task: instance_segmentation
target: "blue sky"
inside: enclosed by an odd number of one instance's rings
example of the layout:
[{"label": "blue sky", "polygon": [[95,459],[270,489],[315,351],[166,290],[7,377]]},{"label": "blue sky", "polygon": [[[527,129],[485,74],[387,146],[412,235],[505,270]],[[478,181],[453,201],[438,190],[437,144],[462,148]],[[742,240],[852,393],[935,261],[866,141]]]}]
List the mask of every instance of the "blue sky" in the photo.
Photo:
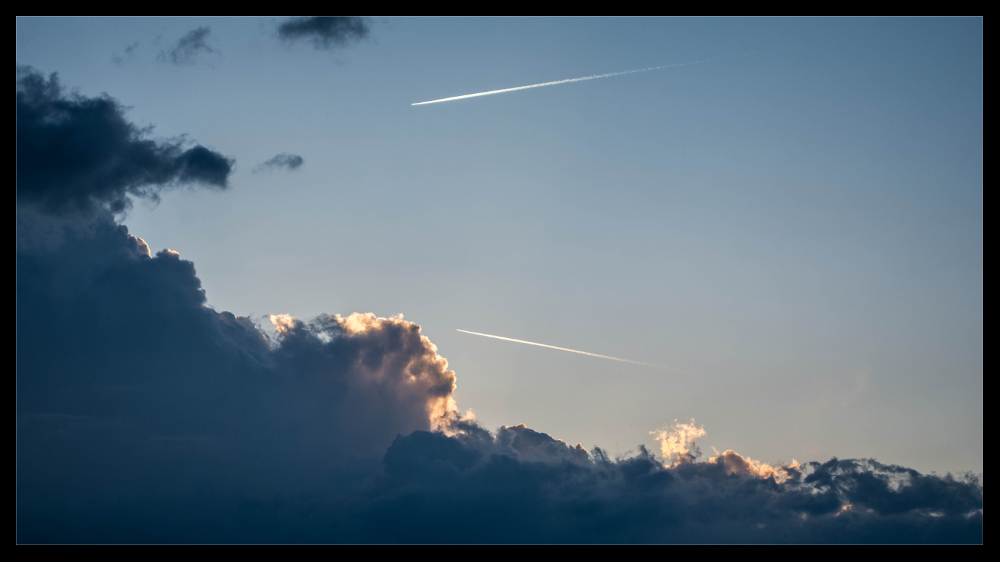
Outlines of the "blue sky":
[{"label": "blue sky", "polygon": [[[649,433],[676,419],[694,418],[707,429],[703,450],[732,448],[766,462],[870,456],[925,471],[983,471],[983,24],[974,19],[372,19],[370,37],[331,52],[276,40],[277,19],[16,19],[16,59],[91,97],[106,92],[131,108],[127,116],[165,138],[183,135],[237,160],[229,191],[170,191],[157,206],[139,200],[123,221],[154,250],[170,247],[194,262],[212,307],[262,319],[268,314],[399,313],[419,325],[456,372],[458,406],[472,409],[487,428],[524,423],[566,441],[623,453],[654,441]],[[418,107],[413,102],[566,78],[750,53],[754,55],[631,75]],[[460,334],[460,328],[669,366],[683,372],[657,370]],[[193,28],[208,25],[213,51],[181,66],[157,58]],[[299,170],[252,173],[257,165],[281,152],[299,154],[306,161]]]}]

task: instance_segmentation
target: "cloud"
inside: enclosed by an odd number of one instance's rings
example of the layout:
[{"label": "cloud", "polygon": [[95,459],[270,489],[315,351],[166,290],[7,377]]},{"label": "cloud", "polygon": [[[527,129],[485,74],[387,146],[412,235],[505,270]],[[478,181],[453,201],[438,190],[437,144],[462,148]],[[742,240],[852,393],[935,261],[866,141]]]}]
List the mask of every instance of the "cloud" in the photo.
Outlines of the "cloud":
[{"label": "cloud", "polygon": [[671,462],[681,462],[699,457],[700,453],[695,444],[696,440],[707,434],[703,427],[697,427],[693,419],[688,423],[680,423],[675,420],[672,426],[665,427],[659,430],[649,432],[661,445],[661,454]]},{"label": "cloud", "polygon": [[[80,171],[59,173],[70,185],[83,185],[91,214],[64,214],[60,205],[22,205],[19,168],[15,263],[16,505],[18,542],[613,542],[983,542],[983,485],[979,477],[929,475],[867,459],[770,466],[730,450],[702,461],[695,442],[705,431],[692,420],[660,430],[661,457],[640,446],[637,454],[613,459],[597,446],[590,451],[521,424],[486,430],[455,404],[456,375],[418,325],[399,316],[322,314],[308,321],[282,313],[255,319],[211,308],[193,263],[171,249],[153,251],[114,217],[112,198],[95,188],[122,175],[108,172],[145,141],[128,136],[91,153],[101,167],[79,155],[70,170],[98,170],[88,184]],[[57,82],[36,77],[34,87],[53,91],[39,97],[67,111],[47,114],[57,123],[92,122],[100,133],[110,120],[135,134],[114,102],[62,96]],[[33,147],[40,160],[63,161],[64,142]],[[106,107],[95,117],[77,105]],[[118,188],[119,199],[133,192]]]},{"label": "cloud", "polygon": [[177,65],[193,64],[201,55],[214,53],[219,55],[220,51],[210,46],[206,41],[211,32],[209,26],[203,26],[192,30],[182,36],[174,47],[168,50],[161,51],[158,56],[158,60],[162,62],[168,62]]},{"label": "cloud", "polygon": [[540,448],[531,449],[531,458],[506,444],[502,427],[492,442],[477,435],[468,444],[465,437],[417,432],[397,439],[384,456],[384,479],[366,517],[379,532],[379,539],[397,542],[687,542],[980,542],[982,538],[982,485],[977,479],[930,476],[868,460],[813,463],[804,468],[784,467],[789,477],[782,481],[761,475],[733,458],[683,462],[670,466],[641,447],[637,456],[612,460],[597,448],[588,457],[542,433],[535,435],[551,444],[550,455],[539,455]]},{"label": "cloud", "polygon": [[[688,452],[664,459],[640,447],[638,455],[613,459],[596,446],[591,452],[520,424],[490,432],[459,412],[453,398],[457,377],[417,325],[400,317],[322,315],[308,322],[285,314],[271,316],[272,336],[252,319],[210,309],[193,264],[169,249],[151,254],[146,243],[105,214],[87,229],[68,229],[58,246],[16,252],[17,502],[18,542],[983,542],[983,488],[978,478],[927,475],[870,460],[843,460],[772,467],[730,451],[699,462],[691,432],[674,440]],[[24,239],[33,236],[30,226],[19,231]],[[705,433],[694,421],[681,425]]]},{"label": "cloud", "polygon": [[32,68],[18,66],[16,73],[16,117],[17,167],[16,190],[17,202],[40,205],[53,212],[86,211],[105,206],[116,212],[129,208],[129,196],[156,199],[162,189],[180,185],[200,185],[225,190],[234,164],[233,160],[200,145],[185,148],[183,142],[148,139],[150,128],[140,128],[126,119],[124,106],[108,95],[90,98],[74,93],[65,93],[55,73],[47,79]]},{"label": "cloud", "polygon": [[112,62],[116,64],[123,64],[127,59],[131,59],[134,54],[135,50],[139,47],[139,42],[135,41],[126,46],[124,50],[124,55],[112,54]]},{"label": "cloud", "polygon": [[299,416],[314,408],[318,422],[335,425],[345,446],[359,454],[380,456],[397,434],[421,430],[438,429],[458,414],[452,395],[455,385],[455,373],[447,369],[447,361],[437,354],[437,349],[420,331],[420,327],[402,317],[380,318],[371,313],[345,316],[321,315],[308,323],[288,317],[272,319],[279,333],[271,358],[276,376],[305,385],[295,400]]},{"label": "cloud", "polygon": [[254,173],[265,171],[270,171],[282,168],[290,170],[297,170],[304,163],[304,159],[300,156],[295,154],[281,153],[266,161],[254,168]]},{"label": "cloud", "polygon": [[[308,323],[289,318],[278,334],[269,338],[252,319],[210,309],[193,264],[171,250],[153,252],[106,211],[85,229],[69,221],[34,232],[31,220],[20,226],[16,264],[17,475],[19,538],[22,542],[218,540],[231,512],[245,502],[277,497],[296,510],[299,495],[347,491],[356,473],[375,474],[381,457],[397,435],[430,430],[454,415],[454,374],[416,325],[400,317],[380,318],[373,315],[321,316]],[[58,243],[32,244],[33,235],[50,241],[52,228],[64,228]],[[237,540],[251,540],[241,526]]]},{"label": "cloud", "polygon": [[315,49],[331,49],[336,46],[344,46],[349,42],[363,39],[368,36],[370,29],[366,20],[361,17],[352,17],[339,16],[335,17],[303,17],[289,19],[278,26],[278,36],[285,41],[308,41],[312,43]]}]

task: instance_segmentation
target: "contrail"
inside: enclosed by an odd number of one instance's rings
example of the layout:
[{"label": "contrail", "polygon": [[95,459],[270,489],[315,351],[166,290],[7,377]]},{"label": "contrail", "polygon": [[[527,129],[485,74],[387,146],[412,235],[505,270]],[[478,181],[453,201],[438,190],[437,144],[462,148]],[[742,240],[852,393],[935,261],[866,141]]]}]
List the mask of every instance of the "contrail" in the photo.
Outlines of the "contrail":
[{"label": "contrail", "polygon": [[544,344],[515,339],[492,335],[474,332],[458,329],[459,332],[502,340],[542,347],[576,353],[599,358],[634,364],[647,366],[676,371],[683,371],[680,369],[674,368],[609,356],[592,353]]},{"label": "contrail", "polygon": [[746,53],[738,55],[733,55],[719,58],[664,65],[639,69],[616,72],[554,81],[482,92],[450,97],[428,101],[414,103],[410,106],[424,105],[457,100],[503,93],[535,88],[604,78],[639,73],[668,68],[705,63],[752,55],[757,53]]}]

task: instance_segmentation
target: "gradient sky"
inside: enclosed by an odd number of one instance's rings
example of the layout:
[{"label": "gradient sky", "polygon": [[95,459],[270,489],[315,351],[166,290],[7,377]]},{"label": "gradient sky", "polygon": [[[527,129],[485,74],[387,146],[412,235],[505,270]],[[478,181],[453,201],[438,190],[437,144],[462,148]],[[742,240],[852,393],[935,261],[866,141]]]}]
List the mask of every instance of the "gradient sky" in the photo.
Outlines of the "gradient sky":
[{"label": "gradient sky", "polygon": [[[399,313],[420,325],[457,373],[459,408],[472,408],[486,428],[523,423],[571,443],[623,453],[654,441],[650,432],[676,419],[696,419],[709,433],[700,443],[704,450],[732,448],[766,462],[862,457],[938,472],[983,471],[983,20],[972,19],[376,19],[368,38],[332,52],[278,43],[273,19],[21,19],[16,19],[16,61],[52,73],[87,97],[107,92],[131,108],[127,116],[162,137],[185,135],[238,161],[227,192],[177,190],[155,206],[139,201],[123,221],[155,251],[170,247],[194,262],[214,308],[264,319],[266,314]],[[758,54],[696,65],[419,107],[412,102],[595,74],[749,53]],[[157,58],[188,31],[207,24],[212,51],[180,66]],[[473,336],[458,328],[679,368],[667,371]],[[304,157],[301,169],[254,173],[254,167],[283,151]]]}]

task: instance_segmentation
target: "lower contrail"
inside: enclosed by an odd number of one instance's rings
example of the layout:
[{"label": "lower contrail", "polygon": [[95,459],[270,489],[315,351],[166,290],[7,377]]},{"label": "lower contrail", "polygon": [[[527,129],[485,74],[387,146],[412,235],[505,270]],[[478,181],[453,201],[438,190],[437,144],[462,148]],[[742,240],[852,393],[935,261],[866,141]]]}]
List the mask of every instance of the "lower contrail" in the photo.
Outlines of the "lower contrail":
[{"label": "lower contrail", "polygon": [[587,352],[527,341],[492,335],[474,332],[458,329],[457,331],[464,333],[524,344],[542,347],[581,354],[594,357],[634,364],[647,366],[676,371],[683,371],[680,369],[674,368],[609,356]]},{"label": "lower contrail", "polygon": [[756,54],[757,53],[745,53],[738,55],[733,55],[725,57],[665,65],[589,76],[583,77],[566,79],[535,84],[488,91],[414,103],[410,106],[424,105],[503,93],[535,88],[604,78],[646,72],[656,70],[711,62]]}]

